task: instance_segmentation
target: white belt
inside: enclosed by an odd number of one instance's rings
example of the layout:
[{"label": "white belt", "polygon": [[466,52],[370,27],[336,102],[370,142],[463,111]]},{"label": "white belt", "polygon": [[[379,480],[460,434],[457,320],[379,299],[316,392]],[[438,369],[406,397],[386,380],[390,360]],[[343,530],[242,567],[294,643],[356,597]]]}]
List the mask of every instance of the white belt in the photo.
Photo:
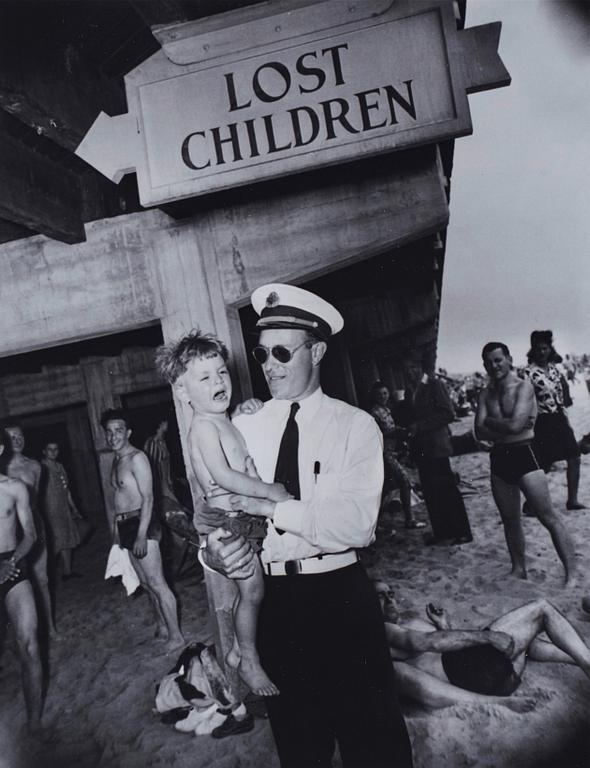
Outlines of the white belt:
[{"label": "white belt", "polygon": [[303,559],[286,561],[265,563],[264,570],[267,575],[274,576],[296,575],[301,574],[314,574],[336,570],[352,564],[359,560],[358,553],[354,550],[350,550],[342,553],[324,554]]}]

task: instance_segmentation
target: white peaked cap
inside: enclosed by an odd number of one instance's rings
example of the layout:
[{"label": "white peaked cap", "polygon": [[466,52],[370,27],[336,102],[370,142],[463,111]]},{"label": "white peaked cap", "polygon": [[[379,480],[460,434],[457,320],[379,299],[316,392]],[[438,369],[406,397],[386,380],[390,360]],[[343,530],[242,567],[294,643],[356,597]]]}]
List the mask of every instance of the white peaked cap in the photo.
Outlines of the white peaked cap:
[{"label": "white peaked cap", "polygon": [[309,331],[324,340],[337,333],[343,328],[344,322],[342,315],[335,307],[320,297],[304,289],[287,284],[267,284],[256,289],[253,293],[251,299],[253,308],[260,317],[257,323],[257,328],[261,329],[270,328],[295,328]]}]

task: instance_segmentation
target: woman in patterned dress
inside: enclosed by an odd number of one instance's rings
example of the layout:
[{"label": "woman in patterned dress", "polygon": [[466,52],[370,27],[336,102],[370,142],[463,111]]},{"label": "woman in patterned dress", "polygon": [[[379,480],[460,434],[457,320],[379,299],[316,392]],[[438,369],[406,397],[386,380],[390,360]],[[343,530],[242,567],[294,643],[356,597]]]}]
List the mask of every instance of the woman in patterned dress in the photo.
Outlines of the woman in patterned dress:
[{"label": "woman in patterned dress", "polygon": [[45,520],[49,529],[50,539],[50,545],[54,554],[58,557],[62,567],[62,579],[66,580],[80,574],[72,572],[72,550],[77,547],[80,542],[80,538],[76,519],[82,518],[71,496],[67,474],[62,464],[57,459],[60,450],[57,442],[50,440],[44,445],[42,463],[45,475],[44,480],[44,496],[43,500],[45,516]]},{"label": "woman in patterned dress", "polygon": [[578,510],[586,507],[578,501],[578,490],[580,475],[580,450],[567,416],[566,409],[567,404],[562,375],[553,362],[560,359],[554,349],[552,331],[533,331],[530,338],[531,348],[527,356],[529,364],[524,370],[524,374],[533,384],[538,408],[533,449],[541,467],[547,472],[555,461],[567,460],[567,475],[568,497],[566,505],[567,510]]}]

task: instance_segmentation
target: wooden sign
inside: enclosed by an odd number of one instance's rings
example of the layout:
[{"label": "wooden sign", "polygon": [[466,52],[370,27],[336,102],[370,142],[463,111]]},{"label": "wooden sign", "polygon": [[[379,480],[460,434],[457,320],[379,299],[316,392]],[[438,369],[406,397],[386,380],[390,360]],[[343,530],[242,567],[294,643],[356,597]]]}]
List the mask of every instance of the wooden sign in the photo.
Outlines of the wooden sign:
[{"label": "wooden sign", "polygon": [[365,0],[356,3],[346,0],[279,0],[206,19],[153,30],[163,48],[125,77],[129,114],[113,117],[100,114],[76,153],[115,182],[132,169],[136,171],[142,205],[159,204],[235,186],[472,133],[467,93],[509,84],[510,78],[497,53],[501,23],[457,31],[452,0]]}]

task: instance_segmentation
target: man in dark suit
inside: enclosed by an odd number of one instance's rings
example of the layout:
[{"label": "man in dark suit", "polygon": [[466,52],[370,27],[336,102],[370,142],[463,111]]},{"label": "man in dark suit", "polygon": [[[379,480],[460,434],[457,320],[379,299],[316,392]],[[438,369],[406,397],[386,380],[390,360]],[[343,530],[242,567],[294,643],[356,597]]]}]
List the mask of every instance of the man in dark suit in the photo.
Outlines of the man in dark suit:
[{"label": "man in dark suit", "polygon": [[452,451],[451,434],[448,426],[454,419],[454,411],[444,384],[431,373],[425,373],[421,359],[415,358],[406,363],[405,370],[407,387],[404,404],[405,419],[410,439],[410,453],[417,466],[424,498],[432,529],[432,537],[426,540],[428,544],[448,543],[453,544],[464,544],[472,541],[472,534],[464,503],[449,461]]}]

